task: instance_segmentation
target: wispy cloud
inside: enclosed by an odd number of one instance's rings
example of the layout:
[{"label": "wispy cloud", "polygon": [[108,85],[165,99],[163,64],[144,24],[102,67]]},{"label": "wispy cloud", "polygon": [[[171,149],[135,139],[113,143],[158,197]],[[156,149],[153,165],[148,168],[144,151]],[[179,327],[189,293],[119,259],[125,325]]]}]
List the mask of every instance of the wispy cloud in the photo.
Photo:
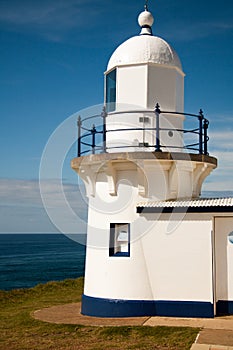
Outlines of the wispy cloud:
[{"label": "wispy cloud", "polygon": [[232,143],[233,137],[233,129],[232,131],[230,125],[229,128],[215,131],[210,131],[209,135],[210,137],[210,146],[211,150],[218,152],[222,151],[227,152],[233,152],[233,141]]},{"label": "wispy cloud", "polygon": [[218,168],[208,177],[205,185],[204,186],[204,190],[233,190],[233,176],[232,178],[233,170],[233,141],[232,143],[233,136],[233,132],[229,129],[221,129],[223,130],[211,131],[210,134],[210,145],[209,149],[210,155],[216,157],[218,160]]},{"label": "wispy cloud", "polygon": [[176,21],[176,23],[170,23],[170,26],[174,26],[174,30],[170,31],[167,30],[163,31],[164,36],[171,40],[181,41],[186,42],[207,38],[211,36],[215,36],[217,34],[222,34],[233,30],[233,25],[232,20],[227,21],[217,20],[213,20],[201,21],[197,21],[190,23],[185,23],[183,20],[182,22]]},{"label": "wispy cloud", "polygon": [[48,40],[56,41],[60,41],[65,33],[74,28],[89,28],[96,19],[101,14],[102,10],[97,6],[98,4],[97,0],[90,1],[78,0],[68,0],[66,1],[62,0],[58,1],[50,0],[37,2],[33,1],[21,1],[19,5],[18,1],[10,0],[7,2],[0,2],[0,23],[10,30],[29,30],[33,32],[37,32],[41,35],[46,36]]},{"label": "wispy cloud", "polygon": [[[40,190],[38,181],[32,180],[0,179],[0,232],[4,233],[11,232],[17,233],[22,232],[38,233],[39,232],[55,232],[59,231],[59,225],[60,219],[62,222],[63,233],[85,233],[87,212],[87,205],[85,196],[82,192],[82,188],[72,184],[62,184],[63,194],[61,197],[60,190],[61,187],[59,181],[53,180],[43,181],[43,192],[46,196],[51,206],[50,208],[44,208],[41,198]],[[54,221],[53,217],[59,218],[59,222]],[[71,216],[69,212],[72,212],[72,222],[69,221]],[[52,212],[52,217],[48,214]]]},{"label": "wispy cloud", "polygon": [[0,7],[0,21],[17,25],[37,25],[42,26],[53,25],[65,27],[70,28],[68,27],[78,26],[82,24],[86,19],[83,12],[85,7],[89,6],[88,16],[92,16],[95,11],[91,11],[96,7],[90,7],[91,3],[95,4],[97,2],[93,0],[92,2],[88,1],[77,0],[59,1],[48,0],[43,2],[21,1],[20,3],[13,1],[9,1],[6,3],[1,2]]}]

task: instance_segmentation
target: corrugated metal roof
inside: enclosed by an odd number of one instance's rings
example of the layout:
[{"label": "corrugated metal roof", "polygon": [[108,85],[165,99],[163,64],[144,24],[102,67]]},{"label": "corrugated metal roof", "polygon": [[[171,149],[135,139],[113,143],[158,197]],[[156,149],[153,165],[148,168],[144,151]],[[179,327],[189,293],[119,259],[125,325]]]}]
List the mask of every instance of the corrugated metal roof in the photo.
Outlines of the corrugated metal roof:
[{"label": "corrugated metal roof", "polygon": [[150,208],[160,208],[189,207],[226,207],[233,206],[233,198],[199,198],[197,199],[185,200],[181,200],[159,201],[151,201],[141,202],[137,204],[137,207]]}]

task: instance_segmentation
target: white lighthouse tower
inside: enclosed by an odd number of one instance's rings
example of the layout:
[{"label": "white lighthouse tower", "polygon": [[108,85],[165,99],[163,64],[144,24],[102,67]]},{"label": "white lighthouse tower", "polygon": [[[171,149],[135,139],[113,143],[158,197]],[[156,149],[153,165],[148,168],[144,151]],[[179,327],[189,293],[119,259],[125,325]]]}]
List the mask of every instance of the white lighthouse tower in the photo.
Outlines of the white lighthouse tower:
[{"label": "white lighthouse tower", "polygon": [[[129,39],[119,46],[112,55],[108,63],[107,70],[105,74],[106,78],[105,95],[106,108],[108,112],[108,128],[112,130],[114,129],[135,128],[135,129],[145,127],[144,133],[136,130],[128,131],[128,133],[118,131],[118,132],[107,133],[107,144],[109,152],[116,147],[129,145],[129,149],[124,149],[124,151],[141,150],[140,146],[156,145],[156,134],[150,130],[156,127],[156,121],[154,114],[155,101],[159,101],[164,111],[176,111],[183,112],[184,102],[184,75],[179,58],[174,50],[167,42],[160,38],[152,35],[152,31],[151,27],[154,21],[152,14],[148,11],[147,8],[138,16],[138,22],[141,28],[140,34]],[[178,131],[169,133],[169,127],[178,130],[183,129],[183,115],[169,115],[167,112],[166,117],[162,118],[160,127],[167,128],[166,132],[162,132],[160,136],[160,143],[167,146],[171,145],[179,147],[183,147],[183,138]],[[144,113],[137,114],[134,110],[139,108],[144,109]],[[146,150],[151,152],[151,147]],[[150,109],[154,112],[149,113]],[[128,114],[124,113],[128,110]]]},{"label": "white lighthouse tower", "polygon": [[[164,40],[152,34],[153,17],[146,7],[137,19],[141,28],[140,34],[127,40],[116,49],[109,60],[105,76],[105,104],[101,115],[102,125],[88,129],[84,122],[93,118],[79,119],[78,157],[72,160],[71,166],[83,180],[89,201],[87,243],[84,292],[82,302],[82,313],[90,316],[107,317],[123,317],[153,315],[186,316],[203,316],[212,317],[216,309],[217,298],[213,284],[213,244],[212,228],[214,215],[210,211],[217,212],[219,202],[208,202],[199,199],[203,181],[217,165],[217,160],[207,154],[207,134],[208,122],[201,113],[195,116],[184,113],[184,75],[179,57],[171,46]],[[193,127],[186,129],[185,124],[191,118],[197,124]],[[232,202],[224,202],[220,208],[232,208]],[[185,135],[191,135],[191,140],[187,145],[184,141]],[[95,144],[97,136],[102,138],[102,143]],[[86,153],[90,144],[91,154]]]}]

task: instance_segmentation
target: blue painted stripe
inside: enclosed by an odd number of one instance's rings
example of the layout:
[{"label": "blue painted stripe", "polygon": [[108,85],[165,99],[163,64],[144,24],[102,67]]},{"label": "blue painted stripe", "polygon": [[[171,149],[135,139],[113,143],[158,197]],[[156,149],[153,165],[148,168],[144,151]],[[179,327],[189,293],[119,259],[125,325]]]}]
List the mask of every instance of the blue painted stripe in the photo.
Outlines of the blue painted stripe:
[{"label": "blue painted stripe", "polygon": [[129,317],[152,316],[188,317],[205,317],[210,318],[214,317],[214,311],[213,304],[209,302],[183,301],[165,301],[143,300],[123,300],[113,299],[97,298],[84,295],[82,297],[82,306],[81,313],[85,315],[97,317]]},{"label": "blue painted stripe", "polygon": [[217,300],[216,307],[216,311],[217,315],[233,315],[233,301],[219,300],[218,302]]}]

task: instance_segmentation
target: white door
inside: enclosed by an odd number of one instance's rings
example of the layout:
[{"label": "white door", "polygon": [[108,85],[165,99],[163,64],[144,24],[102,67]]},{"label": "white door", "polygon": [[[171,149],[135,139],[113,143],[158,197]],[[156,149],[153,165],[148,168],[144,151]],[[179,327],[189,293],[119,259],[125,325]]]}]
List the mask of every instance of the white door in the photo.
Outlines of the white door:
[{"label": "white door", "polygon": [[214,228],[214,254],[215,276],[214,281],[215,287],[215,291],[216,313],[218,314],[227,313],[229,310],[229,301],[233,303],[233,217],[215,217]]}]

